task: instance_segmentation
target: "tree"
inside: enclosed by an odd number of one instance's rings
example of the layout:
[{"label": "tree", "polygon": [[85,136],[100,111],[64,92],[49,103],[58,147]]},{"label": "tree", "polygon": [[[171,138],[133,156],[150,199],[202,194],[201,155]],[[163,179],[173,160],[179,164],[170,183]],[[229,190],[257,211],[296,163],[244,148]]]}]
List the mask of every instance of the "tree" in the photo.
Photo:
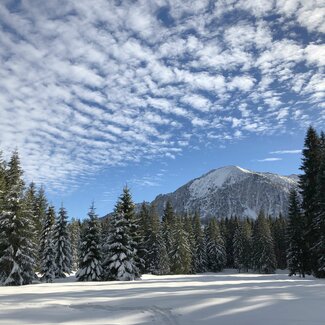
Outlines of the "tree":
[{"label": "tree", "polygon": [[53,206],[49,206],[43,223],[43,227],[40,240],[40,249],[41,265],[40,272],[42,275],[41,280],[45,282],[52,282],[55,277],[56,268],[55,259],[55,255],[53,239],[53,229],[55,222],[55,210]]},{"label": "tree", "polygon": [[149,216],[148,233],[146,240],[146,254],[145,256],[146,268],[150,273],[158,275],[167,274],[170,272],[169,258],[168,257],[164,241],[162,236],[161,227],[156,207],[153,203],[150,207],[148,215]]},{"label": "tree", "polygon": [[197,273],[204,272],[206,271],[207,263],[206,249],[205,238],[201,223],[201,219],[199,214],[195,213],[193,220],[193,232],[194,244],[195,254],[193,254],[192,259],[192,265],[193,271]]},{"label": "tree", "polygon": [[69,236],[68,229],[67,213],[63,206],[61,206],[56,221],[54,228],[53,235],[54,247],[55,253],[56,275],[57,278],[62,278],[66,277],[66,273],[70,274],[72,266],[72,257],[71,244]]},{"label": "tree", "polygon": [[175,217],[172,205],[170,201],[167,201],[162,218],[162,232],[165,243],[166,249],[169,257],[171,260],[171,252],[173,243],[172,230],[175,224]]},{"label": "tree", "polygon": [[170,253],[170,261],[171,269],[172,273],[177,274],[186,274],[190,273],[191,269],[191,250],[187,232],[185,230],[181,219],[177,218],[172,231],[172,235],[173,241]]},{"label": "tree", "polygon": [[80,281],[99,281],[102,273],[101,261],[100,246],[100,228],[97,216],[95,212],[94,204],[92,204],[88,213],[88,219],[86,222],[86,226],[83,233],[80,250],[80,260],[79,269],[76,274],[76,278]]},{"label": "tree", "polygon": [[207,258],[208,270],[214,272],[218,272],[222,271],[226,264],[226,254],[224,242],[220,232],[219,227],[215,218],[212,218],[209,222],[205,229],[206,239]]},{"label": "tree", "polygon": [[22,285],[31,283],[36,276],[34,270],[35,265],[33,244],[31,239],[33,230],[28,215],[24,209],[23,200],[24,183],[22,179],[22,170],[20,166],[20,159],[16,150],[11,157],[6,174],[6,185],[2,208],[0,212],[0,244],[1,250],[0,263],[1,277],[0,281],[5,285]]},{"label": "tree", "polygon": [[253,236],[253,263],[254,269],[260,273],[271,273],[275,271],[276,267],[276,260],[275,258],[273,241],[269,225],[267,220],[263,212],[261,211],[256,221]]},{"label": "tree", "polygon": [[[322,161],[320,167],[317,186],[317,212],[313,224],[313,228],[315,236],[315,240],[314,245],[312,248],[312,252],[315,259],[315,263],[313,266],[313,270],[314,274],[318,277],[325,278],[325,139],[324,144],[322,156]],[[322,136],[324,137],[324,133]]]},{"label": "tree", "polygon": [[287,223],[286,219],[280,213],[279,217],[275,218],[271,220],[271,229],[274,246],[274,250],[276,258],[277,266],[277,268],[284,270],[287,266],[287,261],[286,257],[287,245],[286,235]]},{"label": "tree", "polygon": [[139,265],[141,273],[143,273],[148,270],[146,266],[147,264],[145,260],[147,253],[148,247],[149,249],[148,239],[150,235],[150,223],[149,210],[147,205],[144,201],[141,206],[140,212],[136,220],[136,221],[138,228],[137,234],[138,238],[138,251],[137,253],[139,257],[143,262]]},{"label": "tree", "polygon": [[82,227],[81,223],[79,219],[72,218],[68,225],[68,229],[70,241],[71,242],[72,262],[72,270],[78,270],[79,264],[79,253],[81,237]]},{"label": "tree", "polygon": [[120,212],[116,210],[111,218],[110,229],[106,244],[108,254],[105,258],[103,264],[103,280],[118,280],[122,281],[129,280],[133,280],[138,277],[139,271],[136,264],[135,257],[134,243],[130,234],[130,222],[125,218],[124,211]]},{"label": "tree", "polygon": [[239,223],[234,235],[233,241],[234,257],[234,264],[238,271],[245,270],[247,273],[250,267],[251,269],[252,261],[251,262],[252,255],[252,232],[250,224],[247,220],[244,220]]},{"label": "tree", "polygon": [[123,189],[123,192],[120,196],[115,208],[116,212],[124,216],[128,223],[128,230],[130,238],[130,248],[134,253],[134,260],[136,264],[136,269],[138,273],[134,276],[137,278],[141,278],[141,270],[144,270],[145,266],[144,267],[145,262],[140,255],[141,244],[142,240],[139,229],[139,221],[136,217],[135,212],[135,206],[133,202],[130,190],[126,185]]},{"label": "tree", "polygon": [[302,208],[304,213],[305,223],[305,230],[304,239],[307,246],[307,250],[312,254],[309,254],[305,265],[306,269],[306,273],[311,273],[313,266],[317,264],[317,258],[311,249],[315,244],[315,237],[316,239],[315,229],[313,226],[316,217],[318,205],[317,204],[317,197],[318,177],[321,153],[320,148],[320,139],[315,129],[310,126],[307,131],[307,132],[304,144],[302,164],[300,168],[303,172],[299,180],[300,191],[302,196]]},{"label": "tree", "polygon": [[297,273],[301,276],[305,277],[306,268],[305,264],[306,264],[307,249],[306,244],[304,238],[305,220],[302,215],[299,201],[297,193],[294,189],[290,192],[289,203],[288,215],[287,236],[288,247],[287,250],[287,260],[289,271],[289,275],[296,275]]}]

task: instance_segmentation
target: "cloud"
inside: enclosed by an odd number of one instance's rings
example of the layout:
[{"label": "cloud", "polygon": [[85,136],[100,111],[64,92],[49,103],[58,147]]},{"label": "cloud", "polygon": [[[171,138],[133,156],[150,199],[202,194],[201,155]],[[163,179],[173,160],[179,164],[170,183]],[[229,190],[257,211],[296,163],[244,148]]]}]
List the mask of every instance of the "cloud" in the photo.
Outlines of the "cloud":
[{"label": "cloud", "polygon": [[271,154],[299,154],[303,151],[299,149],[296,150],[283,150],[273,151],[269,153]]},{"label": "cloud", "polygon": [[258,160],[256,161],[261,162],[268,162],[281,161],[282,159],[283,158],[279,158],[273,157],[275,158],[266,158]]},{"label": "cloud", "polygon": [[95,6],[84,0],[63,2],[56,0],[44,2],[27,0],[20,2],[0,2],[0,146],[8,156],[15,146],[19,149],[27,180],[46,184],[52,191],[66,191],[74,189],[104,167],[121,166],[145,160],[174,159],[185,150],[206,142],[219,146],[227,142],[251,136],[296,130],[309,124],[324,125],[324,80],[323,76],[324,46],[321,41],[324,30],[324,10],[319,1],[247,1],[218,1],[213,5],[208,1],[148,1],[120,2],[97,0]]}]

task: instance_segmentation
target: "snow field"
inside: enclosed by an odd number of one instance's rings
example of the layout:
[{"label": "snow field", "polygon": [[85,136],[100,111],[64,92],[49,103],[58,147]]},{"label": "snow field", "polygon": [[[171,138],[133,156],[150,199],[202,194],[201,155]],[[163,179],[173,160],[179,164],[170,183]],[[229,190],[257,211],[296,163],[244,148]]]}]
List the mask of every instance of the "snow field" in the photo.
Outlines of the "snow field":
[{"label": "snow field", "polygon": [[73,276],[58,281],[52,284],[45,283],[16,287],[0,287],[0,324],[6,325],[39,324],[74,324],[78,325],[107,324],[170,324],[199,325],[203,324],[224,325],[252,325],[256,324],[269,325],[310,325],[325,325],[325,280],[310,278],[289,277],[285,274],[262,275],[258,274],[239,274],[234,271],[228,270],[220,273],[208,273],[196,275],[176,275],[162,276],[144,275],[142,280],[129,282],[125,281],[99,282],[76,282]]}]

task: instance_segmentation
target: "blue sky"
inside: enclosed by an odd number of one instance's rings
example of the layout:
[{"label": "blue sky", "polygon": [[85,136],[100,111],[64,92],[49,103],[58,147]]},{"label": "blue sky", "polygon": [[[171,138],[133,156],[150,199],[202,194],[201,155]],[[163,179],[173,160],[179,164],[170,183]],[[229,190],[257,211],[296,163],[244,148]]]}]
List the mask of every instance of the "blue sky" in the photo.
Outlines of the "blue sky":
[{"label": "blue sky", "polygon": [[3,0],[0,4],[0,147],[7,155],[16,146],[20,152],[26,180],[45,185],[50,200],[58,206],[63,201],[71,217],[84,217],[93,199],[100,215],[112,210],[117,197],[126,183],[131,188],[135,201],[151,200],[158,194],[172,191],[189,180],[215,168],[227,165],[237,165],[254,170],[289,174],[299,172],[300,153],[306,128],[311,124],[320,129],[325,125],[324,79],[325,48],[324,43],[325,21],[325,8],[322,0],[272,0],[169,1],[165,0],[149,1],[43,1],[39,0],[11,1]]}]

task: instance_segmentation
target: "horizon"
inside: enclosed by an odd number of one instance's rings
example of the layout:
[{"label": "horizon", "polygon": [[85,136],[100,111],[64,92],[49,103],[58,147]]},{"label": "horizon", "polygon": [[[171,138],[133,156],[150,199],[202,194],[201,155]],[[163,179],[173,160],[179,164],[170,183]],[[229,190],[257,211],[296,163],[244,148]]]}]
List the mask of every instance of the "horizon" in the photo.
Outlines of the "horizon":
[{"label": "horizon", "polygon": [[0,147],[7,160],[14,148],[18,148],[26,182],[34,182],[45,187],[48,199],[58,208],[63,203],[70,218],[85,218],[93,200],[99,217],[111,212],[126,183],[131,191],[135,203],[150,202],[158,195],[172,192],[189,181],[217,168],[232,165],[258,172],[270,172],[285,175],[298,174],[307,126],[312,125],[319,131],[325,124],[324,85],[325,46],[323,41],[324,25],[317,3],[243,1],[215,3],[208,1],[173,2],[165,1],[139,1],[122,3],[98,1],[95,6],[85,1],[74,1],[64,4],[56,2],[14,1],[0,2],[0,131]]}]

